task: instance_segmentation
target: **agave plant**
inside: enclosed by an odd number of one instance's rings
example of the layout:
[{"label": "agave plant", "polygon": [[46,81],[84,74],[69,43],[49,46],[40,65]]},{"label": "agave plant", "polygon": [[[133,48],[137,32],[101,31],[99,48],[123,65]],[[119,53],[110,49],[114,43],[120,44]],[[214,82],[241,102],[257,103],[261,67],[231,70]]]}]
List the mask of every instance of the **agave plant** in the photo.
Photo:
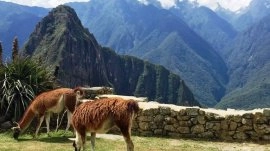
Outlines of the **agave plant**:
[{"label": "agave plant", "polygon": [[0,70],[0,106],[2,113],[0,114],[8,114],[16,120],[20,118],[36,94],[53,88],[54,84],[54,78],[50,71],[44,67],[39,63],[29,58],[19,58],[2,66]]}]

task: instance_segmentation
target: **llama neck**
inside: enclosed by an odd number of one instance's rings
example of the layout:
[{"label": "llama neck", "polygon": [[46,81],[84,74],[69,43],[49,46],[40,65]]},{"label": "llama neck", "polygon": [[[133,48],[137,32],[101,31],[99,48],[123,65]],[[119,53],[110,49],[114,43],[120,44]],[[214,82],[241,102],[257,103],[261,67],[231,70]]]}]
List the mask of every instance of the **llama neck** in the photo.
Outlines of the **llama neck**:
[{"label": "llama neck", "polygon": [[19,123],[20,129],[21,127],[22,132],[26,130],[34,118],[35,117],[35,113],[31,110],[30,105],[25,112]]}]

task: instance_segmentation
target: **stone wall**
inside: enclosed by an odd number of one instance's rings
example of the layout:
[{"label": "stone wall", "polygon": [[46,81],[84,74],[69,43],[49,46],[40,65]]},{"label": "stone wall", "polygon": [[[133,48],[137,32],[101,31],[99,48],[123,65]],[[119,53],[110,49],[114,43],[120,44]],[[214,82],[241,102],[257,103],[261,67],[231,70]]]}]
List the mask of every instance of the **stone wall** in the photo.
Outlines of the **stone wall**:
[{"label": "stone wall", "polygon": [[134,119],[133,124],[132,133],[137,135],[146,136],[164,136],[168,137],[191,138],[200,138],[228,140],[270,140],[270,109],[261,109],[249,111],[220,110],[209,109],[205,109],[194,107],[183,107],[171,105],[167,105],[150,102],[148,103],[144,102],[140,102],[139,105],[141,109],[137,115]]}]

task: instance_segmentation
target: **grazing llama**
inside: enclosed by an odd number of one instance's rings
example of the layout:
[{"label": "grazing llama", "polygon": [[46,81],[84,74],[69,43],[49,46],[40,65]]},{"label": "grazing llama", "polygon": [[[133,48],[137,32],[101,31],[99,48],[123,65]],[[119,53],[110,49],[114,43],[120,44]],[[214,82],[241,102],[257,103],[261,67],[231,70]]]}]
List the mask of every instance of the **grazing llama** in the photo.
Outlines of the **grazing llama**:
[{"label": "grazing llama", "polygon": [[68,122],[67,124],[66,131],[68,130],[70,126],[72,113],[75,109],[76,99],[83,96],[83,91],[79,88],[72,89],[68,88],[59,88],[57,89],[42,93],[36,97],[34,99],[29,106],[25,112],[23,116],[17,125],[17,126],[12,128],[14,132],[13,135],[14,139],[18,139],[19,135],[25,131],[28,127],[34,118],[35,117],[37,117],[38,121],[35,134],[34,137],[37,137],[40,128],[45,116],[46,120],[47,132],[48,134],[50,130],[49,128],[50,118],[51,113],[59,113],[63,111],[66,107],[67,111]]},{"label": "grazing llama", "polygon": [[98,99],[84,103],[78,106],[75,110],[72,117],[72,123],[74,128],[76,132],[76,138],[73,144],[75,151],[80,151],[81,147],[85,150],[86,134],[87,132],[91,133],[91,147],[93,151],[95,147],[95,141],[96,133],[105,133],[109,130],[115,125],[119,128],[123,136],[127,146],[127,151],[133,151],[134,147],[133,143],[131,139],[131,130],[133,115],[139,111],[139,107],[137,102],[133,100],[125,100],[121,98],[105,98],[101,99]]}]

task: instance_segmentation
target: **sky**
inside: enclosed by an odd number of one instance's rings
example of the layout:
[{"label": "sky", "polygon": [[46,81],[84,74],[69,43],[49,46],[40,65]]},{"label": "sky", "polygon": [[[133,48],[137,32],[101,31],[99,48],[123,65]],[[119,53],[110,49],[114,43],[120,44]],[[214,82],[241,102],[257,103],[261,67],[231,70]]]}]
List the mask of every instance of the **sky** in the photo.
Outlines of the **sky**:
[{"label": "sky", "polygon": [[[223,7],[232,11],[236,11],[240,9],[248,6],[251,0],[190,0],[191,1],[196,1],[200,4],[199,5],[209,6],[208,7],[214,10],[218,5],[219,4]],[[63,4],[69,2],[85,2],[90,0],[1,0],[3,1],[12,2],[24,5],[33,6],[39,6],[49,8],[55,7],[61,4]],[[179,1],[177,0],[158,0],[164,8],[169,8],[175,5],[175,1]],[[145,3],[150,0],[138,0]],[[178,0],[180,1],[182,0]]]},{"label": "sky", "polygon": [[[196,2],[200,5],[206,6],[214,10],[214,9],[218,7],[218,4],[223,7],[223,8],[228,9],[235,12],[243,8],[247,7],[252,0],[188,0],[192,2],[198,1]],[[175,1],[183,1],[181,0],[158,0],[164,8],[168,8],[173,6],[175,5]],[[146,0],[138,0],[141,1],[148,1]]]},{"label": "sky", "polygon": [[23,5],[32,6],[38,6],[42,7],[51,8],[58,6],[58,5],[70,2],[86,2],[90,0],[0,0],[2,1],[11,2]]}]

